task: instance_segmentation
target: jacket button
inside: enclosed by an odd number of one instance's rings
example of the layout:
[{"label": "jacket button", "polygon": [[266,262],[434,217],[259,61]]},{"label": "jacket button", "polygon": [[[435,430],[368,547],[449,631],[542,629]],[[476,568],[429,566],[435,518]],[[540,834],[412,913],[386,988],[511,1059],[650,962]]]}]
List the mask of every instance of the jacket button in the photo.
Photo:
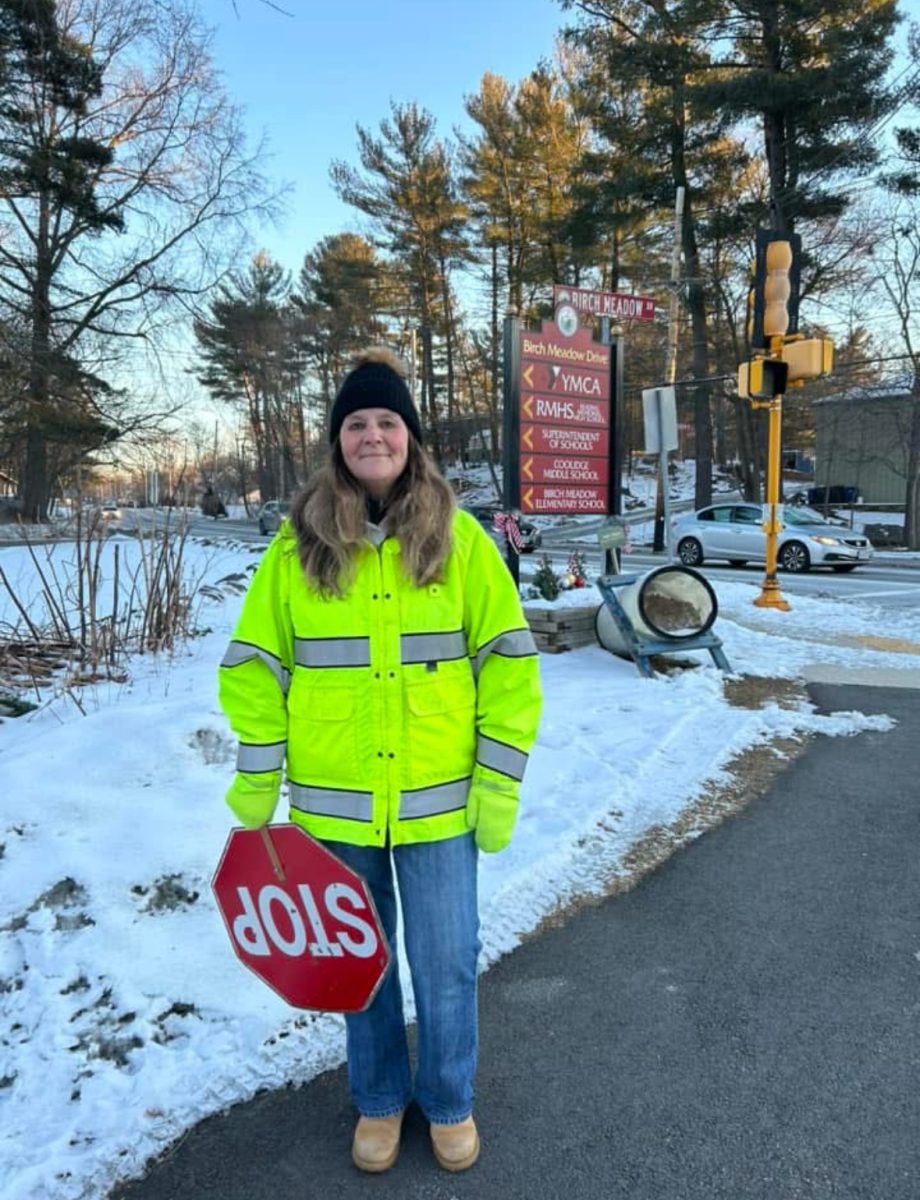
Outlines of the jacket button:
[{"label": "jacket button", "polygon": [[391,759],[395,759],[396,756],[394,752],[389,752],[387,756]]},{"label": "jacket button", "polygon": [[371,597],[372,600],[377,600],[378,598],[378,594],[374,592]]},{"label": "jacket button", "polygon": [[391,671],[388,674],[391,679],[395,678],[395,672]]},{"label": "jacket button", "polygon": [[375,672],[374,677],[374,678],[380,680],[381,676],[379,672]]},{"label": "jacket button", "polygon": [[384,597],[385,601],[391,599],[391,594],[389,593],[385,593]]},{"label": "jacket button", "polygon": [[377,757],[384,757],[384,752],[380,751],[377,752]]}]

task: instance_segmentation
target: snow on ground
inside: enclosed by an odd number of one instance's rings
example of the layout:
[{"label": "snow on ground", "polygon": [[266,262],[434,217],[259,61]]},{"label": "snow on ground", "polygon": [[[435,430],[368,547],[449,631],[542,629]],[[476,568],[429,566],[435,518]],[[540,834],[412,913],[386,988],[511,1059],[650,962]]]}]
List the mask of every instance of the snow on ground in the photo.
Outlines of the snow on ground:
[{"label": "snow on ground", "polygon": [[[4,1200],[85,1200],[103,1197],[114,1182],[143,1172],[144,1164],[198,1120],[266,1088],[303,1082],[344,1059],[342,1019],[293,1011],[240,965],[232,953],[208,886],[232,820],[221,798],[232,777],[235,748],[216,700],[216,669],[242,600],[233,593],[202,601],[198,622],[205,631],[170,658],[136,659],[127,685],[102,684],[82,692],[83,716],[67,694],[57,695],[29,716],[0,723],[0,1188]],[[889,718],[851,712],[821,716],[804,700],[752,709],[731,706],[708,654],[698,655],[699,668],[643,680],[633,665],[592,647],[541,660],[546,709],[525,782],[518,831],[508,851],[480,860],[484,969],[563,902],[600,890],[624,869],[623,856],[651,828],[672,824],[693,802],[726,782],[726,766],[739,752],[772,739],[890,728]],[[917,662],[888,648],[873,648],[880,615],[872,606],[801,597],[787,614],[752,607],[760,582],[716,583],[720,605],[717,628],[735,671],[794,679],[812,662],[897,668]],[[250,570],[257,557],[250,546],[190,544],[189,569],[212,583]],[[26,590],[30,568],[23,547],[0,549],[0,566]],[[885,634],[917,642],[914,618],[886,611]],[[572,591],[559,598],[562,605],[592,602],[594,592]],[[54,549],[63,573],[68,547]],[[8,600],[0,619],[11,619]]]}]

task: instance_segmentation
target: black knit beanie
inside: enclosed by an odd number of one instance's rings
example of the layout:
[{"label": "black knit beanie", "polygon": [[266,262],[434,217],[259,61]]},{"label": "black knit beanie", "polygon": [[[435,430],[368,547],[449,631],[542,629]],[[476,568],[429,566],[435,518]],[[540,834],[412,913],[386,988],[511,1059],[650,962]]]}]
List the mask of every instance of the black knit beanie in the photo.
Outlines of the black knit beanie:
[{"label": "black knit beanie", "polygon": [[422,431],[418,413],[404,379],[393,367],[382,361],[364,361],[349,373],[341,384],[330,414],[329,439],[333,444],[339,434],[343,422],[348,415],[362,408],[383,408],[399,414],[418,443],[422,444]]}]

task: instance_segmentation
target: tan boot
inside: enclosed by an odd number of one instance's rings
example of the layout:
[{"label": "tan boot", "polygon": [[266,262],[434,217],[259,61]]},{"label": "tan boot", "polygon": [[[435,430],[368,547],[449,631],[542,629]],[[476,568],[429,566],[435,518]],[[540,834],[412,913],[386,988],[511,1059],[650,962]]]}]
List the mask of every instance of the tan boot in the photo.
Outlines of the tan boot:
[{"label": "tan boot", "polygon": [[430,1132],[434,1154],[440,1166],[449,1171],[462,1171],[468,1169],[477,1161],[480,1151],[480,1142],[477,1129],[472,1116],[459,1123],[453,1124],[431,1124]]},{"label": "tan boot", "polygon": [[372,1118],[361,1116],[356,1126],[353,1140],[352,1155],[355,1166],[366,1172],[382,1172],[393,1166],[398,1156],[403,1112],[387,1118]]}]

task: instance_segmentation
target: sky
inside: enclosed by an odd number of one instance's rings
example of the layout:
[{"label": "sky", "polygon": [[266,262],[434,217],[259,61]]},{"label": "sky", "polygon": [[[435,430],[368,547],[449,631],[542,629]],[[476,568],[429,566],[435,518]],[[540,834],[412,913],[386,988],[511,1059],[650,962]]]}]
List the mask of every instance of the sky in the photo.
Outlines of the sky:
[{"label": "sky", "polygon": [[[233,820],[222,799],[233,774],[236,747],[217,702],[215,674],[242,602],[240,588],[258,561],[262,547],[198,538],[185,550],[189,575],[213,586],[196,612],[202,634],[169,656],[130,660],[125,683],[98,683],[74,692],[47,690],[31,715],[0,721],[0,1193],[4,1200],[79,1200],[134,1176],[194,1123],[268,1088],[302,1084],[345,1059],[341,1017],[293,1010],[241,965],[232,950],[209,887]],[[628,878],[631,848],[654,828],[667,849],[701,835],[722,810],[715,801],[733,781],[727,768],[740,751],[778,739],[849,735],[893,727],[886,715],[814,712],[801,682],[814,671],[840,668],[897,672],[917,666],[920,644],[915,615],[860,602],[798,596],[789,614],[753,607],[760,579],[714,581],[720,611],[714,627],[734,672],[774,678],[762,707],[732,705],[708,653],[680,654],[698,665],[645,680],[632,665],[594,646],[540,658],[545,710],[522,790],[520,819],[509,849],[481,858],[482,970],[510,951],[551,912]],[[37,626],[47,622],[32,562],[24,546],[0,547],[0,564]],[[137,543],[117,536],[105,544],[99,594],[111,596],[115,544],[120,545],[122,584]],[[73,546],[60,542],[49,547],[60,581],[70,578]],[[594,590],[565,590],[554,607],[596,607]],[[0,624],[19,620],[7,593],[1,592]]]},{"label": "sky", "polygon": [[430,0],[364,0],[321,4],[314,0],[277,0],[291,15],[287,16],[259,0],[201,0],[204,17],[216,30],[214,56],[230,96],[245,109],[247,130],[254,143],[264,132],[271,154],[266,166],[273,180],[293,185],[283,230],[262,229],[256,243],[296,274],[305,254],[320,238],[348,229],[360,231],[360,215],[338,201],[328,177],[333,158],[358,166],[356,127],[358,123],[376,134],[392,103],[415,102],[436,117],[438,135],[449,139],[456,124],[471,129],[463,107],[464,96],[477,92],[482,75],[488,70],[516,82],[553,54],[554,37],[567,18],[554,0],[466,0],[462,3],[434,3]]}]

